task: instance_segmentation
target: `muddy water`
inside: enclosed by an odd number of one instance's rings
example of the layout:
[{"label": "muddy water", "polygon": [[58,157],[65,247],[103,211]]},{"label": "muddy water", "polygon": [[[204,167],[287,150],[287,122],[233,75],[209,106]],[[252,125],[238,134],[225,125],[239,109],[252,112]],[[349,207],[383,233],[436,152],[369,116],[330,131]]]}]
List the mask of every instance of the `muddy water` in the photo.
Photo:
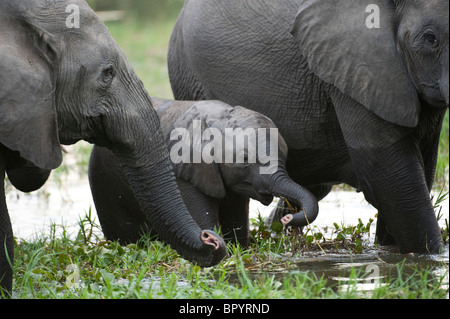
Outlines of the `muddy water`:
[{"label": "muddy water", "polygon": [[[11,187],[7,186],[7,203],[13,228],[14,234],[17,238],[23,238],[29,240],[37,235],[49,233],[51,224],[63,225],[66,230],[69,234],[76,235],[79,220],[85,216],[92,207],[91,212],[98,222],[88,182],[86,177],[81,178],[76,174],[70,174],[60,179],[52,174],[46,184],[39,191],[28,194],[25,194],[17,191]],[[57,227],[56,231],[61,232],[63,227]]]},{"label": "muddy water", "polygon": [[[93,217],[97,218],[87,178],[74,173],[57,177],[53,172],[47,183],[39,191],[28,194],[22,193],[7,185],[7,202],[15,237],[29,239],[38,234],[49,232],[49,226],[53,223],[64,226],[69,233],[77,231],[78,227],[78,221],[86,215],[90,210]],[[333,223],[352,225],[357,224],[359,218],[365,224],[376,215],[376,210],[365,201],[363,195],[352,192],[340,191],[329,194],[320,204],[320,213],[313,224],[319,228],[332,227]],[[270,206],[265,206],[256,201],[252,200],[250,204],[250,215],[253,219],[259,214],[266,217],[277,204],[276,199]],[[448,201],[443,207],[443,220],[448,217]],[[375,231],[374,224],[371,231]]]},{"label": "muddy water", "polygon": [[[31,240],[37,235],[50,233],[50,224],[63,225],[69,236],[76,236],[78,229],[78,222],[91,210],[92,217],[98,222],[86,175],[82,178],[77,174],[70,174],[58,178],[51,176],[48,182],[40,191],[29,194],[24,194],[16,191],[11,187],[7,185],[7,202],[13,226],[15,237]],[[254,277],[272,274],[281,279],[297,272],[314,271],[319,277],[324,275],[330,283],[338,282],[343,283],[350,280],[350,268],[356,269],[360,274],[358,289],[365,290],[371,290],[393,269],[393,265],[405,259],[405,265],[418,265],[422,267],[432,267],[437,276],[447,273],[446,284],[448,288],[448,276],[449,250],[447,245],[443,255],[420,255],[408,256],[400,255],[394,250],[388,250],[381,248],[365,249],[362,254],[355,255],[344,251],[338,253],[334,252],[305,253],[298,257],[293,258],[290,254],[280,257],[290,260],[290,269],[269,270],[264,272],[258,271],[250,272]],[[341,225],[356,225],[359,218],[366,225],[371,218],[375,219],[376,210],[365,201],[363,195],[352,192],[338,191],[330,193],[320,204],[320,214],[313,224],[315,228],[326,233],[326,228],[332,229],[335,222]],[[255,201],[250,201],[251,217],[256,217],[258,213],[266,217],[277,203],[273,202],[268,208]],[[441,227],[449,218],[449,207],[448,199],[442,205]],[[375,232],[375,221],[371,227],[369,239],[373,241]],[[57,227],[56,232],[62,232],[63,227]]]},{"label": "muddy water", "polygon": [[[449,264],[449,244],[445,246],[442,254],[437,255],[405,255],[399,254],[395,247],[374,247],[374,243],[376,227],[376,210],[366,202],[363,195],[354,192],[340,191],[330,193],[320,204],[320,212],[313,224],[313,230],[322,232],[326,238],[332,238],[333,223],[335,222],[339,225],[357,225],[360,218],[365,226],[371,218],[375,221],[371,224],[369,235],[365,238],[369,242],[368,246],[373,248],[365,248],[362,254],[352,254],[343,249],[337,253],[327,251],[305,252],[299,257],[285,256],[290,263],[289,269],[282,269],[266,272],[257,271],[253,272],[252,277],[259,277],[271,274],[281,281],[288,276],[300,272],[313,271],[319,278],[323,276],[332,287],[339,282],[342,289],[355,287],[359,291],[371,291],[383,283],[386,277],[396,278],[397,268],[403,264],[402,275],[413,275],[415,267],[431,269],[431,274],[438,278],[445,276],[442,285],[448,290],[449,280],[448,268]],[[251,206],[253,216],[258,214],[265,215],[269,214],[272,208],[264,206],[257,202],[253,202]],[[445,227],[445,221],[449,219],[449,203],[448,198],[441,205],[441,217],[439,223],[441,227]],[[276,206],[275,202],[270,206]]]}]

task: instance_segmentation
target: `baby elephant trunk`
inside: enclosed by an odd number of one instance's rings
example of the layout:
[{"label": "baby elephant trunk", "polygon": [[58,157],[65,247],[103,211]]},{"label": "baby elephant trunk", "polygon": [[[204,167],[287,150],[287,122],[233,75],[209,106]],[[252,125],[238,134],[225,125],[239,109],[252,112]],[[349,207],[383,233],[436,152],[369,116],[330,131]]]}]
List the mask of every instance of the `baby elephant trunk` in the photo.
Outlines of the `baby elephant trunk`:
[{"label": "baby elephant trunk", "polygon": [[313,222],[317,217],[319,209],[316,197],[309,191],[288,178],[286,178],[276,184],[274,188],[276,193],[274,195],[287,201],[288,206],[292,207],[292,211],[281,218],[282,225],[291,226],[303,227]]}]

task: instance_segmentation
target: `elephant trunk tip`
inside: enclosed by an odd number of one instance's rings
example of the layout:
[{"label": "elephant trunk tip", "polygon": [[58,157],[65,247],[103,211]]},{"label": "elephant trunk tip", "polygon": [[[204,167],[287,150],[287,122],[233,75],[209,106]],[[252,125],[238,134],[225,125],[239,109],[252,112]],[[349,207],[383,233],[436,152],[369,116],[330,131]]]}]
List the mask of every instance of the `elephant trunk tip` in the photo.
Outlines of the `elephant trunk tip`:
[{"label": "elephant trunk tip", "polygon": [[280,220],[283,225],[283,226],[287,226],[292,220],[293,218],[293,214],[288,214],[284,216]]},{"label": "elephant trunk tip", "polygon": [[216,237],[209,232],[207,231],[202,231],[201,236],[201,241],[206,245],[210,247],[214,250],[216,250],[220,248],[220,243],[217,237]]},{"label": "elephant trunk tip", "polygon": [[313,222],[318,215],[319,207],[317,198],[306,188],[296,183],[285,175],[284,178],[277,181],[272,187],[273,195],[281,198],[287,204],[286,208],[289,207],[290,213],[283,216],[283,219],[280,220],[283,225],[301,227],[305,226]]},{"label": "elephant trunk tip", "polygon": [[219,235],[212,231],[208,230],[203,230],[200,235],[200,239],[207,251],[207,257],[205,259],[201,258],[197,262],[197,264],[203,267],[209,267],[218,264],[225,256],[226,258],[227,252],[226,245],[224,241]]},{"label": "elephant trunk tip", "polygon": [[287,214],[280,219],[281,223],[285,226],[292,226],[301,227],[306,226],[312,223],[316,218],[318,214],[318,209],[309,214],[305,212],[304,208],[300,211],[295,213],[291,213]]},{"label": "elephant trunk tip", "polygon": [[308,197],[309,200],[303,199],[303,205],[301,205],[302,209],[296,212],[293,212],[285,215],[280,219],[281,223],[285,226],[290,226],[301,227],[306,226],[314,222],[318,215],[319,209],[318,202],[313,195]]}]

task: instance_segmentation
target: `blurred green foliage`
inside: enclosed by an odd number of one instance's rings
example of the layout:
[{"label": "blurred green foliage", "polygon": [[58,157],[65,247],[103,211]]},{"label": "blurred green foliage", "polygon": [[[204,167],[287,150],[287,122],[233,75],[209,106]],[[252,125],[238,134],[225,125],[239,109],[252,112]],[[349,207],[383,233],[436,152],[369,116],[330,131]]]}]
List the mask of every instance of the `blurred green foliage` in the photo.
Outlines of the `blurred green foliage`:
[{"label": "blurred green foliage", "polygon": [[182,7],[185,0],[87,0],[87,1],[95,11],[123,10],[132,15],[139,18],[145,18],[177,15]]}]

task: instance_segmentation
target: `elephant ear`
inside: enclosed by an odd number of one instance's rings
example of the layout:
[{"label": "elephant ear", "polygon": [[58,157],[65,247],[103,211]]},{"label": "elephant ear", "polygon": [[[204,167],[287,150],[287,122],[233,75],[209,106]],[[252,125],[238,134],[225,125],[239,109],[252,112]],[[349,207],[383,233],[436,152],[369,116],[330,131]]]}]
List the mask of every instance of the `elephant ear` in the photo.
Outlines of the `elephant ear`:
[{"label": "elephant ear", "polygon": [[405,66],[397,49],[396,38],[395,6],[391,0],[336,0],[332,1],[320,0],[304,0],[301,4],[291,33],[299,46],[302,54],[306,59],[310,70],[324,81],[333,85],[352,98],[385,120],[402,126],[413,127],[417,125],[420,111],[420,103],[415,89],[407,74]]},{"label": "elephant ear", "polygon": [[[174,123],[173,129],[170,131],[175,133],[171,140],[169,135],[166,141],[171,157],[176,177],[184,180],[190,183],[203,193],[214,198],[222,198],[226,196],[226,192],[219,168],[216,162],[208,163],[204,162],[201,158],[201,148],[204,142],[201,139],[201,134],[206,127],[206,122],[202,119],[196,119],[191,116],[192,112],[184,116]],[[200,159],[194,161],[194,151]],[[178,136],[181,136],[181,139],[174,139]],[[197,144],[199,137],[201,144]],[[185,154],[190,155],[183,158]],[[179,158],[174,161],[175,157]]]},{"label": "elephant ear", "polygon": [[[62,163],[62,157],[58,134],[55,109],[54,86],[51,64],[56,58],[49,36],[42,31],[38,31],[22,24],[0,21],[1,34],[0,47],[0,143],[12,150],[20,152],[20,155],[42,169],[54,169]],[[15,29],[11,29],[12,24]]]}]

